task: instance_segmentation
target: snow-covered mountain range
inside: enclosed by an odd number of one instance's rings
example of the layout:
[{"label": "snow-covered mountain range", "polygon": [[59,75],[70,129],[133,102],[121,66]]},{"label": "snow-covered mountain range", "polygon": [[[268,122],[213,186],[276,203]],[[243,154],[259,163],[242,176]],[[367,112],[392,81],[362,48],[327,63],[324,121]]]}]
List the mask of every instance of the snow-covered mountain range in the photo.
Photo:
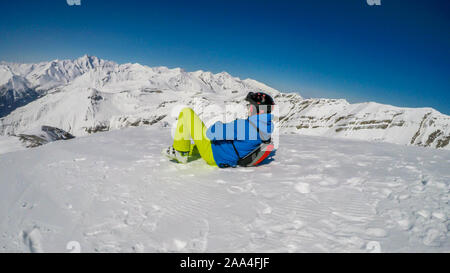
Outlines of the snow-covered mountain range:
[{"label": "snow-covered mountain range", "polygon": [[242,100],[249,91],[264,91],[274,96],[279,108],[280,132],[346,138],[450,149],[450,117],[430,108],[403,108],[374,103],[363,103],[351,104],[344,100],[328,99],[304,99],[296,93],[284,93],[252,79],[241,80],[224,72],[215,74],[203,71],[187,72],[179,68],[171,69],[164,67],[150,67],[137,64],[119,64],[86,55],[75,60],[57,60],[35,64],[0,63],[0,136],[25,134],[44,125],[57,127],[76,136],[132,126],[150,125],[167,127],[174,123],[177,106],[188,105],[200,113],[207,123],[222,119],[244,115]]}]

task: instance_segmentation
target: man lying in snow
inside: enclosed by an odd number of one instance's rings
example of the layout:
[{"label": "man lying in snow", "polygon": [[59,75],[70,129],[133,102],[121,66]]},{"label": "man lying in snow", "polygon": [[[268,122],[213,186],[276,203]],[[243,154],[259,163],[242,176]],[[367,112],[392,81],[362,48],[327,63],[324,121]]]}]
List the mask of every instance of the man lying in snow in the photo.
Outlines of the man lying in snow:
[{"label": "man lying in snow", "polygon": [[[172,160],[181,163],[186,163],[189,158],[200,155],[209,165],[218,166],[222,168],[228,167],[245,166],[256,166],[264,161],[270,155],[274,148],[271,142],[271,135],[273,131],[272,116],[271,112],[275,103],[270,95],[260,92],[255,93],[250,92],[245,99],[248,103],[248,109],[249,117],[246,119],[238,119],[228,123],[217,122],[208,129],[191,108],[184,108],[179,115],[173,145],[162,152]],[[195,143],[191,146],[191,138]]]}]

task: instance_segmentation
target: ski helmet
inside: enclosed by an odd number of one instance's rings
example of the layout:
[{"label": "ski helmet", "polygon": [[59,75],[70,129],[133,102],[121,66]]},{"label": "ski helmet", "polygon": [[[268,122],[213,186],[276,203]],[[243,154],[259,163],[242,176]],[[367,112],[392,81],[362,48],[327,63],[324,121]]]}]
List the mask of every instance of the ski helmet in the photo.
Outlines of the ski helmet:
[{"label": "ski helmet", "polygon": [[256,109],[256,114],[271,113],[273,105],[275,105],[273,98],[269,95],[265,93],[261,92],[249,92],[246,97],[245,100],[249,102],[251,106],[251,110],[252,114]]}]

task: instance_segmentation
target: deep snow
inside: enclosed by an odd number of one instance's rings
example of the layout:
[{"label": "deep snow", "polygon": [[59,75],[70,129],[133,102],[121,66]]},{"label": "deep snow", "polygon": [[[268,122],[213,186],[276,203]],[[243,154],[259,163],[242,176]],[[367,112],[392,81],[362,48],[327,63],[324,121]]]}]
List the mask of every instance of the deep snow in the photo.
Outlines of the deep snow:
[{"label": "deep snow", "polygon": [[450,151],[311,136],[281,135],[279,149],[273,162],[257,168],[239,168],[221,169],[209,166],[199,160],[184,165],[173,163],[161,155],[161,149],[170,144],[169,130],[153,127],[139,127],[100,133],[71,140],[54,142],[41,147],[0,155],[0,252],[70,252],[66,247],[80,244],[81,252],[227,252],[373,252],[450,252],[449,230]]}]

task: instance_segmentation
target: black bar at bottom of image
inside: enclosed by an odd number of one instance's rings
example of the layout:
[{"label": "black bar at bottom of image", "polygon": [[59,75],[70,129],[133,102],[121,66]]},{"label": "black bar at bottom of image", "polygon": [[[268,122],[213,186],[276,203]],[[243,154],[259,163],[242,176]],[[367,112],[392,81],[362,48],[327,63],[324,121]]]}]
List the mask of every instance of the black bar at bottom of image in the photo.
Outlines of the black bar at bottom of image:
[{"label": "black bar at bottom of image", "polygon": [[73,270],[80,270],[84,273],[86,269],[92,270],[96,267],[104,271],[110,268],[117,270],[124,268],[129,272],[133,268],[145,269],[144,272],[264,272],[309,272],[313,267],[315,271],[329,269],[333,271],[340,269],[348,271],[361,270],[376,270],[385,271],[388,264],[390,268],[394,266],[399,266],[403,269],[416,266],[417,262],[433,264],[444,264],[448,259],[448,254],[440,254],[434,255],[424,254],[324,254],[272,253],[170,253],[114,254],[85,253],[81,254],[0,254],[1,260],[5,263],[17,264],[18,262],[22,265],[43,266],[47,269],[61,269],[62,264],[64,268],[68,266]]}]

